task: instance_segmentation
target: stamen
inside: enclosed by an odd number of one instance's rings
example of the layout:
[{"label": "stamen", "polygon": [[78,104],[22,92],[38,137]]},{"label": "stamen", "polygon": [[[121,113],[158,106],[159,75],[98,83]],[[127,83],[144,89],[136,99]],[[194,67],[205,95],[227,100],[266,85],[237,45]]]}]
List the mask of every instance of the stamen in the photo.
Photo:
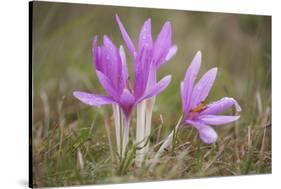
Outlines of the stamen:
[{"label": "stamen", "polygon": [[190,110],[190,112],[195,112],[199,113],[206,109],[206,104],[205,106],[204,101],[203,101],[201,102],[200,102],[198,106]]}]

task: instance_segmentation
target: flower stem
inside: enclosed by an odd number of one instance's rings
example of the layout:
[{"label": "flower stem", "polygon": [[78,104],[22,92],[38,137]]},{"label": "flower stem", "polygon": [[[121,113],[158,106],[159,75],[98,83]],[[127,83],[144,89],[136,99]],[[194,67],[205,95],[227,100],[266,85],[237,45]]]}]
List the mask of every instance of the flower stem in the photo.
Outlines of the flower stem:
[{"label": "flower stem", "polygon": [[176,136],[176,134],[181,125],[182,116],[181,116],[177,124],[173,130],[168,136],[167,138],[162,145],[158,151],[155,155],[152,161],[151,162],[150,166],[150,170],[152,170],[158,162],[165,149],[171,145],[174,139],[174,136]]},{"label": "flower stem", "polygon": [[126,117],[126,115],[122,112],[121,111],[122,121],[122,143],[121,158],[125,157],[126,149],[127,146],[129,141],[129,132],[130,118]]},{"label": "flower stem", "polygon": [[112,106],[113,110],[114,121],[115,125],[116,139],[117,152],[120,157],[121,155],[121,139],[120,135],[121,137],[121,131],[120,133],[121,128],[120,121],[120,110],[118,105],[117,104],[113,104]]},{"label": "flower stem", "polygon": [[143,149],[143,159],[146,156],[149,150],[149,139],[151,132],[151,126],[152,118],[153,108],[155,103],[156,97],[153,97],[147,100],[146,101],[146,105],[145,120],[146,124],[145,122],[145,131],[144,133],[145,145]]},{"label": "flower stem", "polygon": [[143,101],[137,105],[137,121],[136,138],[136,148],[137,146],[136,153],[136,157],[135,161],[137,166],[140,167],[142,162],[142,148],[144,147],[145,141],[144,137],[145,133],[145,117],[146,103],[147,102]]}]

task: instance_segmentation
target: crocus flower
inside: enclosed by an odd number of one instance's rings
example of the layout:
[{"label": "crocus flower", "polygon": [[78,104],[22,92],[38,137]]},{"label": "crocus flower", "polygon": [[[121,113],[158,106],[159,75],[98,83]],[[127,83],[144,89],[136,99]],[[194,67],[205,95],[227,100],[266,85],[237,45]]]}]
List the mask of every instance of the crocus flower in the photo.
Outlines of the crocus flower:
[{"label": "crocus flower", "polygon": [[190,125],[197,129],[200,137],[203,142],[209,144],[214,143],[217,139],[217,134],[214,129],[210,126],[221,125],[233,122],[239,119],[239,116],[231,116],[219,115],[224,111],[234,105],[236,107],[236,111],[241,111],[241,108],[238,103],[234,99],[229,97],[225,97],[215,102],[205,105],[205,101],[213,85],[217,72],[217,68],[213,68],[206,72],[199,81],[195,85],[195,81],[199,71],[201,64],[201,53],[199,50],[193,59],[191,64],[187,70],[184,79],[181,83],[181,96],[182,100],[183,114],[180,118],[177,124],[173,130],[164,141],[159,149],[150,163],[150,169],[153,169],[159,161],[160,156],[164,153],[165,149],[169,147],[174,139],[174,137],[182,125]]},{"label": "crocus flower", "polygon": [[195,56],[191,64],[187,70],[184,79],[181,83],[181,94],[183,110],[184,122],[186,124],[191,125],[198,130],[200,138],[203,142],[209,144],[214,143],[217,139],[217,134],[211,126],[222,125],[230,123],[238,120],[240,116],[233,116],[219,115],[224,111],[234,105],[237,111],[241,111],[239,104],[234,99],[229,97],[225,97],[219,100],[214,102],[207,105],[204,103],[213,85],[217,72],[217,68],[213,68],[206,72],[199,81],[195,84],[196,77],[199,71],[201,64],[201,52],[199,51]]},{"label": "crocus flower", "polygon": [[[172,45],[172,34],[171,23],[167,21],[163,26],[155,41],[153,42],[151,31],[151,19],[147,19],[140,30],[138,43],[136,48],[133,42],[129,36],[120,19],[116,14],[116,19],[120,29],[121,33],[127,47],[134,61],[134,83],[135,81],[134,89],[136,97],[138,97],[142,95],[146,87],[151,87],[156,83],[157,71],[161,65],[168,61],[176,54],[177,50],[177,46]],[[155,102],[155,97],[149,99],[144,101],[137,106],[137,118],[136,141],[137,145],[136,156],[136,165],[140,166],[143,160],[149,149],[149,142],[147,142],[148,137],[149,138],[151,130],[151,123],[153,107]],[[149,69],[150,73],[147,74]],[[148,77],[150,79],[145,79]]]},{"label": "crocus flower", "polygon": [[[130,53],[134,60],[135,65],[134,69],[134,73],[135,80],[134,78],[135,86],[134,84],[136,96],[141,96],[145,89],[146,85],[151,86],[156,82],[156,72],[159,67],[163,64],[169,60],[176,54],[177,50],[177,46],[172,44],[172,36],[171,23],[167,21],[163,26],[154,43],[153,41],[151,31],[151,19],[147,19],[140,30],[138,44],[137,49],[129,36],[120,19],[116,14],[116,19],[121,32],[121,34]],[[147,69],[152,70],[149,81],[146,79]]]},{"label": "crocus flower", "polygon": [[[107,94],[108,95],[101,95],[94,93],[76,91],[72,94],[83,103],[93,106],[98,106],[112,104],[113,107],[116,135],[117,148],[118,154],[124,157],[127,144],[129,140],[129,128],[130,116],[134,107],[139,103],[148,98],[150,98],[160,93],[167,87],[171,80],[171,75],[165,76],[165,77],[157,83],[154,76],[156,71],[153,67],[149,67],[147,62],[143,63],[141,67],[141,71],[138,76],[139,82],[133,84],[138,85],[133,88],[130,87],[128,77],[128,71],[126,61],[126,56],[122,45],[118,50],[111,40],[106,36],[103,37],[103,43],[101,46],[97,46],[97,36],[94,36],[93,49],[94,61],[97,77]],[[122,128],[120,125],[120,116],[119,109],[121,109],[121,118]],[[139,87],[141,87],[141,92],[140,92]]]},{"label": "crocus flower", "polygon": [[[76,91],[72,94],[83,103],[93,106],[99,106],[109,104],[118,104],[125,115],[126,115],[127,119],[130,115],[134,106],[138,103],[145,99],[156,95],[163,91],[168,85],[170,83],[171,77],[170,75],[165,77],[157,83],[149,87],[145,87],[141,95],[131,88],[130,87],[128,77],[128,73],[125,53],[122,46],[118,50],[111,40],[106,36],[103,37],[103,43],[101,46],[97,46],[97,36],[95,36],[93,44],[94,64],[95,64],[96,72],[99,81],[103,87],[107,94],[108,95],[101,95],[94,93],[90,93],[86,92]],[[145,74],[139,75],[141,79],[147,83],[152,75],[153,75],[149,69],[147,69]]]}]

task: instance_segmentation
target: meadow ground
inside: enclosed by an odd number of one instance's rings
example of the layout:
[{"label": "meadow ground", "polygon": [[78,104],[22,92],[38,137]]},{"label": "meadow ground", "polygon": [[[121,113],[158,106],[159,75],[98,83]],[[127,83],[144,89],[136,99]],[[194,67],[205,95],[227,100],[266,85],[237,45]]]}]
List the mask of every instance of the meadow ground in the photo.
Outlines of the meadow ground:
[{"label": "meadow ground", "polygon": [[[166,10],[97,6],[63,4],[35,2],[33,12],[33,55],[32,59],[33,93],[32,149],[34,186],[56,186],[146,181],[206,177],[271,173],[271,17],[262,16]],[[138,38],[138,33],[143,23],[149,16],[152,20],[152,29],[154,38],[166,20],[171,21],[173,30],[173,41],[179,47],[176,56],[159,70],[159,78],[170,73],[173,77],[172,82],[166,90],[157,97],[156,104],[153,115],[150,153],[151,157],[159,147],[159,143],[169,134],[182,114],[179,86],[186,70],[197,50],[202,50],[203,60],[200,75],[212,67],[218,66],[218,74],[213,88],[207,100],[211,102],[225,96],[235,97],[242,107],[241,117],[239,121],[228,125],[215,128],[219,135],[218,141],[212,145],[203,144],[199,139],[197,131],[191,127],[185,127],[180,130],[172,148],[167,149],[160,162],[152,172],[145,167],[137,168],[133,162],[134,149],[129,151],[127,160],[120,164],[116,155],[112,110],[110,106],[98,108],[85,105],[73,97],[72,92],[76,90],[104,93],[97,80],[92,63],[92,42],[93,36],[106,34],[110,36],[117,45],[124,44],[114,17],[117,12],[135,43]],[[135,135],[135,117],[130,126],[131,139],[130,145]],[[132,60],[128,56],[131,79],[133,66]]]}]

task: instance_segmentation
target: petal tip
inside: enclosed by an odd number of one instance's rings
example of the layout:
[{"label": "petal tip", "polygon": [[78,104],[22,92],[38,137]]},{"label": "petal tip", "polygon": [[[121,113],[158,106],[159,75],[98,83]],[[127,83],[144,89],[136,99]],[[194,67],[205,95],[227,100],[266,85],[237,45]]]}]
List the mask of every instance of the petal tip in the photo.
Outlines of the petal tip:
[{"label": "petal tip", "polygon": [[211,69],[215,72],[219,71],[218,70],[218,69],[219,68],[215,67]]},{"label": "petal tip", "polygon": [[164,80],[169,84],[170,83],[172,79],[172,75],[168,75],[166,76],[165,76]]},{"label": "petal tip", "polygon": [[216,142],[216,141],[218,137],[218,136],[215,130],[212,128],[208,126],[204,127],[203,126],[200,130],[199,128],[199,135],[201,140],[206,144],[211,144],[215,142]]},{"label": "petal tip", "polygon": [[151,18],[148,18],[146,21],[146,23],[151,24]]},{"label": "petal tip", "polygon": [[73,96],[77,98],[78,94],[79,96],[79,91],[75,91],[71,93],[73,94]]},{"label": "petal tip", "polygon": [[166,21],[164,25],[167,27],[171,27],[171,22],[170,21]]},{"label": "petal tip", "polygon": [[118,15],[119,14],[115,14],[115,17],[118,23],[120,20],[120,19]]}]

